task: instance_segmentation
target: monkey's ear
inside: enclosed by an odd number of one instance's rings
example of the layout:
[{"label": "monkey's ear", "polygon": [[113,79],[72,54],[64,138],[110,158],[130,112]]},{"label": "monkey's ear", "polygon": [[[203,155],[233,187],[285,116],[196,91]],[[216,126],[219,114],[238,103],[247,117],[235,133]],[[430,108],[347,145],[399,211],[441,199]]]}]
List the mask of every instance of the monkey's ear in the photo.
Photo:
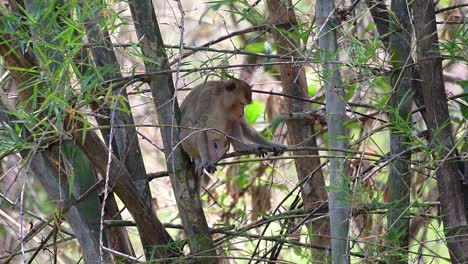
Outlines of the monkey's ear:
[{"label": "monkey's ear", "polygon": [[230,82],[229,80],[225,87],[226,91],[229,91],[230,92],[236,89],[237,85],[236,84],[237,81],[235,80],[231,80]]}]

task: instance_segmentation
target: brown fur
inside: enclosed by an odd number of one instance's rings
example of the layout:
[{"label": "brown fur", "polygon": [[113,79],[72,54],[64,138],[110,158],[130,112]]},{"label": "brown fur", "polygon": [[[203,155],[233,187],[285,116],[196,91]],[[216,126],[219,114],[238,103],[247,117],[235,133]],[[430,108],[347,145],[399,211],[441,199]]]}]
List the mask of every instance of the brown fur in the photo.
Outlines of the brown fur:
[{"label": "brown fur", "polygon": [[[229,148],[229,143],[231,143],[236,151],[252,151],[258,155],[263,156],[268,151],[272,151],[275,155],[279,155],[285,151],[285,146],[269,142],[252,127],[246,121],[244,115],[244,107],[252,102],[252,93],[250,85],[240,80],[230,80],[228,81],[209,81],[194,88],[181,104],[181,130],[180,134],[183,148],[191,157],[194,162],[197,175],[201,176],[204,168],[209,172],[214,172],[216,169],[213,164],[221,158]],[[197,130],[189,128],[196,128]]]}]

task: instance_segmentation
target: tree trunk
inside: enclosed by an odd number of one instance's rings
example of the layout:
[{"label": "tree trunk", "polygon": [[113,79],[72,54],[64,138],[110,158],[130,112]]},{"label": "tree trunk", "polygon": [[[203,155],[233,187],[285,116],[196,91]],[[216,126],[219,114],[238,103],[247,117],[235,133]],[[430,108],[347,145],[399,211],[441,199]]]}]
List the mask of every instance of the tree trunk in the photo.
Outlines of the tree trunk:
[{"label": "tree trunk", "polygon": [[389,21],[390,21],[388,13],[387,5],[385,4],[385,0],[366,0],[366,3],[370,11],[372,17],[375,23],[381,39],[383,44],[385,48],[388,48],[389,44]]},{"label": "tree trunk", "polygon": [[[160,232],[157,236],[145,236],[148,242],[144,244],[152,245],[151,250],[155,251],[155,255],[161,257],[170,257],[180,253],[172,251],[173,241],[158,219],[155,217],[154,212],[151,208],[146,207],[146,203],[138,199],[134,194],[138,192],[128,172],[123,164],[113,156],[109,170],[110,186],[115,186],[115,190],[137,223],[140,231],[147,234],[151,234],[157,230]],[[93,165],[102,175],[106,175],[107,167],[107,156],[102,153],[108,153],[108,150],[100,138],[92,131],[88,131],[85,140],[82,140],[81,124],[75,124],[75,133],[73,136],[74,141],[81,148]],[[11,45],[15,44],[9,36],[0,36],[0,53],[3,57],[6,65],[10,67],[15,67],[21,69],[33,69],[37,67],[33,62],[34,60],[23,54],[19,49]],[[38,77],[33,73],[15,70],[11,70],[10,73],[17,82],[19,87],[29,87],[23,88],[20,94],[20,100],[24,103],[29,102],[32,94],[29,83]],[[47,179],[40,182],[49,186],[58,180],[54,181]],[[61,160],[57,157],[52,157],[48,160]],[[43,89],[43,83],[39,83],[39,89]],[[55,197],[54,193],[48,192],[51,197]],[[69,219],[73,222],[76,219]],[[84,246],[90,243],[83,243]],[[39,177],[44,177],[39,173]]]},{"label": "tree trunk", "polygon": [[[101,102],[97,101],[91,105],[92,110],[110,118],[102,118],[96,117],[97,123],[102,127],[107,127],[100,130],[105,142],[108,146],[110,133],[111,117],[113,125],[130,125],[126,128],[113,128],[114,132],[112,141],[113,151],[120,160],[124,161],[127,169],[138,191],[135,195],[139,196],[139,200],[146,201],[146,208],[153,208],[152,199],[141,152],[133,119],[132,112],[116,111],[112,114],[110,109],[104,106]],[[83,13],[87,17],[82,17],[87,34],[88,42],[92,44],[91,49],[93,60],[98,71],[103,71],[103,81],[121,78],[120,68],[107,30],[101,17],[102,11],[102,1],[95,1],[97,2],[82,3]],[[110,228],[108,231],[113,248],[125,254],[134,255],[133,249],[129,239],[128,234],[124,228]],[[106,215],[115,215],[116,219],[121,218],[113,193],[111,192],[106,201]],[[128,97],[125,88],[113,91],[113,95],[121,95],[125,100],[120,101],[125,105],[120,105],[120,102],[116,102],[115,108],[131,109],[128,103]],[[161,230],[154,230],[154,234],[145,234],[141,232],[142,243],[149,241],[143,237],[147,235],[156,236],[162,233]],[[150,248],[152,245],[143,244],[143,248]],[[101,87],[102,93],[106,93],[105,89],[110,87]],[[111,72],[108,68],[112,68]]]},{"label": "tree trunk", "polygon": [[[205,259],[196,259],[203,263],[216,263],[216,252],[214,246],[198,193],[195,189],[190,187],[189,182],[194,176],[195,171],[187,155],[182,151],[180,147],[174,148],[179,139],[179,130],[174,127],[170,127],[170,125],[175,126],[179,123],[180,112],[171,75],[171,74],[151,74],[149,84],[157,111],[158,119],[159,124],[168,126],[161,127],[161,131],[166,158],[166,163],[167,167],[170,172],[170,177],[183,226],[192,254],[199,256],[210,256]],[[157,63],[151,63],[145,60],[145,68],[147,73],[155,73],[169,68],[162,38],[152,2],[149,0],[136,0],[129,3],[135,25],[137,35],[140,40],[140,48],[143,55]]]},{"label": "tree trunk", "polygon": [[[345,103],[343,100],[344,91],[338,66],[339,58],[337,54],[337,44],[335,27],[337,26],[335,14],[335,6],[334,1],[324,0],[318,0],[316,4],[316,18],[319,36],[318,40],[323,62],[322,70],[326,104],[327,119],[329,139],[329,147],[336,149],[348,149],[346,126],[345,128],[345,121],[347,120]],[[338,158],[346,156],[346,153],[339,151],[330,151],[331,156],[329,168],[330,176],[329,207],[329,212],[331,232],[332,263],[350,263],[349,253],[348,236],[350,211],[348,201],[350,192],[349,187],[349,179],[347,162],[345,158]]]},{"label": "tree trunk", "polygon": [[409,222],[410,188],[411,171],[410,169],[411,153],[401,154],[406,151],[410,140],[407,135],[411,133],[411,100],[413,92],[412,85],[412,78],[413,74],[412,67],[406,67],[411,60],[411,23],[406,0],[393,0],[391,4],[391,11],[395,15],[390,17],[389,47],[391,55],[391,63],[394,70],[391,76],[392,94],[390,100],[390,120],[392,124],[390,131],[390,155],[397,158],[390,163],[388,184],[389,198],[392,206],[388,211],[387,220],[388,236],[387,240],[391,246],[398,250],[392,250],[388,257],[387,263],[408,263],[408,256],[406,251],[409,244]]},{"label": "tree trunk", "polygon": [[[135,254],[128,234],[124,228],[112,227],[108,227],[106,230],[108,241],[108,246],[112,249],[130,256],[135,256]],[[110,192],[107,197],[105,204],[104,215],[104,220],[122,220],[122,218],[113,192]],[[72,60],[78,65],[78,72],[76,72],[77,76],[83,76],[90,67],[85,62],[88,58],[88,51],[82,48],[76,57]],[[101,134],[106,142],[109,142],[107,130],[101,130]],[[99,125],[103,126],[98,119],[96,118]],[[117,256],[113,256],[118,260],[121,257]],[[144,248],[147,248],[147,245],[143,245]],[[103,125],[106,127],[109,125]]]},{"label": "tree trunk", "polygon": [[[278,55],[285,56],[285,61],[289,61],[289,56],[298,56],[300,47],[298,39],[290,36],[299,36],[294,27],[296,23],[296,16],[290,2],[281,0],[269,0],[267,3],[270,16],[270,20],[272,24],[281,24],[281,30],[273,30],[272,32],[277,49]],[[305,158],[303,159],[295,159],[295,165],[298,178],[300,182],[304,181],[301,187],[301,194],[303,201],[305,211],[310,212],[321,205],[322,203],[327,201],[327,195],[322,170],[318,170],[312,176],[311,174],[316,168],[320,167],[320,158]],[[308,98],[307,83],[303,65],[285,64],[281,64],[280,69],[283,92],[287,94],[303,98]],[[289,144],[294,145],[300,144],[305,147],[317,147],[314,126],[309,120],[287,120],[288,135],[287,136]],[[330,240],[329,223],[328,219],[313,221],[308,227],[312,244],[326,247],[330,247]],[[285,102],[287,111],[291,113],[300,112],[306,112],[311,110],[310,103],[286,97]],[[322,250],[312,249],[312,255],[315,260],[322,261],[327,258],[327,253]],[[304,151],[296,153],[298,155],[310,155],[319,156],[318,151]],[[293,33],[291,34],[284,34],[284,30]]]},{"label": "tree trunk", "polygon": [[[96,219],[95,212],[101,210],[97,194],[93,195],[86,202],[79,204],[72,204],[87,188],[96,182],[95,174],[85,168],[89,160],[78,160],[77,156],[64,150],[62,155],[75,166],[82,166],[77,168],[75,182],[69,183],[70,175],[66,175],[51,164],[51,160],[55,163],[61,163],[62,158],[59,154],[59,149],[63,146],[53,146],[44,151],[38,149],[31,157],[30,167],[35,174],[36,178],[43,187],[51,200],[58,201],[56,205],[72,228],[80,244],[84,260],[88,263],[99,263],[102,259],[107,261],[109,256],[106,252],[100,256],[99,233],[99,219]],[[25,7],[31,15],[37,17],[36,27],[27,29],[48,43],[53,43],[57,32],[60,32],[60,27],[53,17],[39,16],[41,12],[52,3],[36,0],[25,1]],[[32,55],[28,58],[16,46],[14,36],[2,35],[0,39],[0,54],[4,59],[5,66],[11,66],[29,70],[38,66]],[[19,70],[15,71],[9,70],[20,88],[20,100],[24,103],[31,99],[32,93],[30,83],[38,78],[34,73],[26,74]],[[59,52],[48,47],[41,47],[52,63],[43,66],[44,71],[52,75],[63,61],[63,56]],[[21,155],[25,160],[30,155],[29,151],[21,151]],[[1,108],[5,110],[14,108],[1,103]],[[68,184],[74,185],[74,189],[69,193]],[[48,25],[53,25],[48,28],[48,33],[43,30]],[[62,210],[66,204],[69,210]]]},{"label": "tree trunk", "polygon": [[447,101],[442,72],[442,61],[438,47],[438,40],[435,15],[435,9],[433,1],[421,0],[415,0],[413,4],[414,23],[417,42],[417,62],[421,78],[424,102],[428,116],[426,124],[430,133],[430,147],[434,151],[438,189],[447,243],[453,263],[468,263],[468,234],[467,223],[461,178],[453,152],[454,144],[450,123]]}]

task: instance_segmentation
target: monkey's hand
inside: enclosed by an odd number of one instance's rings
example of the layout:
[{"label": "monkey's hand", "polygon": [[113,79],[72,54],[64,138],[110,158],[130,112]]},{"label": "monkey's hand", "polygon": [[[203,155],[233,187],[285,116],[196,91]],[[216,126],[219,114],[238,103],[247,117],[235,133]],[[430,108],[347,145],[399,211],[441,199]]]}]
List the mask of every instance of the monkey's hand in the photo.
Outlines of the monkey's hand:
[{"label": "monkey's hand", "polygon": [[270,145],[268,147],[273,153],[274,156],[277,156],[282,154],[286,151],[287,147],[281,144],[270,143]]},{"label": "monkey's hand", "polygon": [[265,157],[269,151],[273,152],[273,156],[277,156],[283,153],[286,149],[287,148],[283,145],[271,143],[267,145],[259,144],[253,144],[249,145],[252,150],[253,150],[254,154],[261,157]]},{"label": "monkey's hand", "polygon": [[248,144],[248,145],[241,149],[238,149],[238,151],[246,151],[251,152],[257,156],[261,157],[265,157],[266,156],[269,149],[268,150],[267,146],[260,144]]},{"label": "monkey's hand", "polygon": [[217,170],[215,165],[214,165],[212,161],[207,161],[195,160],[195,170],[197,175],[199,176],[203,175],[203,169],[206,169],[209,173],[213,173]]}]

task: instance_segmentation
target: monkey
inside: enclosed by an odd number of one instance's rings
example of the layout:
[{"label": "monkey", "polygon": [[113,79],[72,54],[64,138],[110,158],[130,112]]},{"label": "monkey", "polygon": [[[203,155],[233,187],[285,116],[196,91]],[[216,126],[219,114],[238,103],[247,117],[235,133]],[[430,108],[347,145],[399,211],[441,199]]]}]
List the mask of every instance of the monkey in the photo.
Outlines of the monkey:
[{"label": "monkey", "polygon": [[281,155],[286,149],[284,145],[272,143],[267,140],[252,127],[248,123],[244,115],[244,108],[252,102],[252,91],[251,86],[244,81],[240,80],[229,80],[225,81],[208,81],[194,88],[185,98],[180,107],[181,112],[180,133],[181,145],[183,149],[191,158],[195,165],[195,173],[197,177],[201,177],[205,168],[210,174],[216,171],[215,163],[228,151],[231,143],[235,151],[250,151],[259,156],[264,156],[269,150],[275,155]]}]

